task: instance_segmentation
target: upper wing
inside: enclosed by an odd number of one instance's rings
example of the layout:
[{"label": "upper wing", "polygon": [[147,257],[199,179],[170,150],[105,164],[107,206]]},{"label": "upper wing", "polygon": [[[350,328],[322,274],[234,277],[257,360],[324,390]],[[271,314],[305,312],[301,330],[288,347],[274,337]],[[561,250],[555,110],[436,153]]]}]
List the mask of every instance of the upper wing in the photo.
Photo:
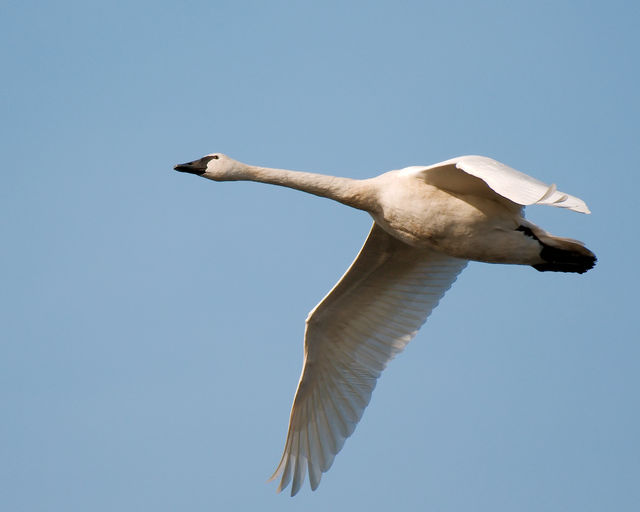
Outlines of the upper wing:
[{"label": "upper wing", "polygon": [[549,185],[497,161],[483,156],[462,156],[424,168],[408,168],[422,174],[426,180],[441,188],[448,189],[454,192],[482,192],[478,188],[484,185],[471,177],[477,178],[497,194],[518,205],[544,204],[565,208],[582,213],[590,213],[586,203],[579,198],[557,191],[555,184]]},{"label": "upper wing", "polygon": [[467,262],[428,250],[412,248],[390,236],[374,223],[368,238],[356,259],[340,281],[314,309],[307,319],[303,370],[294,400],[284,452],[272,479],[282,476],[278,491],[286,487],[293,478],[291,495],[296,495],[303,482],[308,468],[312,490],[318,487],[323,472],[327,471],[346,440],[352,433],[370,399],[378,377],[389,361],[410,341]]}]

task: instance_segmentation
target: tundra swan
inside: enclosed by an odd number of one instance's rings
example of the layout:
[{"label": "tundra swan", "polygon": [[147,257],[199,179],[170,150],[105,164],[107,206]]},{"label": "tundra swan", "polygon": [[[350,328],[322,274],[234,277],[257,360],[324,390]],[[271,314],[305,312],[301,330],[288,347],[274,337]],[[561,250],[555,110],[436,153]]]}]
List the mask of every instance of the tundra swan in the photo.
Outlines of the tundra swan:
[{"label": "tundra swan", "polygon": [[281,477],[278,492],[292,483],[291,496],[298,492],[308,471],[311,488],[315,490],[347,438],[352,434],[369,401],[379,375],[392,358],[408,344],[470,259],[484,262],[532,265],[536,270],[584,273],[596,263],[595,255],[576,240],[555,237],[523,218],[524,205],[540,204],[560,207],[583,213],[590,213],[584,202],[490,158],[478,156],[463,156],[425,167],[417,166],[391,171],[370,179],[359,180],[247,165],[215,152],[195,161],[174,166],[175,170],[198,175],[216,181],[247,180],[285,186],[332,199],[367,212],[374,218],[373,226],[358,256],[337,284],[310,313],[306,320],[303,368],[293,403],[283,456],[271,479]]}]

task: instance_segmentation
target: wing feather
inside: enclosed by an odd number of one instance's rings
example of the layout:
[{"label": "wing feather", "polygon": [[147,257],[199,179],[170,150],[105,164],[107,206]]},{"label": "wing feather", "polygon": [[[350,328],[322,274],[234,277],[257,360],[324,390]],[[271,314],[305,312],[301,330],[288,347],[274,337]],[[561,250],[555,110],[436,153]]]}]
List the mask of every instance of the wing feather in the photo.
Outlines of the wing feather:
[{"label": "wing feather", "polygon": [[410,341],[467,262],[428,250],[412,248],[390,236],[374,223],[368,238],[355,261],[339,282],[308,316],[305,337],[305,355],[302,373],[295,396],[283,456],[272,478],[281,478],[278,490],[284,489],[292,481],[292,496],[298,492],[308,471],[311,488],[315,490],[347,438],[352,434],[368,403],[379,376],[388,363]]},{"label": "wing feather", "polygon": [[[520,207],[535,204],[547,205],[565,208],[582,213],[591,213],[584,201],[574,196],[558,191],[555,184],[549,185],[528,175],[490,158],[472,155],[459,157],[426,167],[413,167],[407,168],[407,172],[415,172],[423,175],[425,179],[441,188],[463,193],[482,193],[482,183],[495,193]],[[469,178],[476,177],[478,181]]]}]

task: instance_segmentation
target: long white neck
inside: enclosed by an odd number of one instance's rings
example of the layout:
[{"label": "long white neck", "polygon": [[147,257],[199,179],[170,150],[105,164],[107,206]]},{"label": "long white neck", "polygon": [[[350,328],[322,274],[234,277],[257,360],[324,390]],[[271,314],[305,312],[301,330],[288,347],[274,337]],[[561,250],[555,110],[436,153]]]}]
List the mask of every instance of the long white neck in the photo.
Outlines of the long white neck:
[{"label": "long white neck", "polygon": [[282,186],[306,192],[318,196],[329,198],[355,208],[370,211],[374,210],[377,202],[376,190],[371,180],[359,180],[347,178],[330,176],[314,173],[268,168],[249,165],[238,163],[232,176],[219,179],[219,181],[250,181],[259,182]]}]

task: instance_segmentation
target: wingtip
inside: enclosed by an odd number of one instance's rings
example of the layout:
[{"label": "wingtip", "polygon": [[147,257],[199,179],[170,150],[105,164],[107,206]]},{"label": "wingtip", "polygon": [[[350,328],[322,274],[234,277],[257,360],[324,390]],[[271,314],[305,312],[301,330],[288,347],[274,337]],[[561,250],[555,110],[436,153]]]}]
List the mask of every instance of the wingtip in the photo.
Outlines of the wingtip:
[{"label": "wingtip", "polygon": [[280,474],[281,476],[283,469],[283,459],[281,459],[281,460],[273,473],[265,482],[269,483],[277,479]]},{"label": "wingtip", "polygon": [[590,214],[591,212],[585,202],[580,198],[558,191],[555,184],[552,184],[541,198],[534,203],[535,204],[555,206],[557,207],[564,208],[580,213],[586,214]]},{"label": "wingtip", "polygon": [[590,210],[584,201],[580,200],[580,203],[568,206],[568,208],[572,210],[573,211],[584,214],[591,214]]},{"label": "wingtip", "polygon": [[271,482],[275,480],[281,476],[281,479],[276,490],[277,494],[278,493],[282,492],[289,484],[291,480],[291,475],[290,466],[285,463],[285,458],[283,454],[283,458],[274,472],[269,478],[266,482]]}]

